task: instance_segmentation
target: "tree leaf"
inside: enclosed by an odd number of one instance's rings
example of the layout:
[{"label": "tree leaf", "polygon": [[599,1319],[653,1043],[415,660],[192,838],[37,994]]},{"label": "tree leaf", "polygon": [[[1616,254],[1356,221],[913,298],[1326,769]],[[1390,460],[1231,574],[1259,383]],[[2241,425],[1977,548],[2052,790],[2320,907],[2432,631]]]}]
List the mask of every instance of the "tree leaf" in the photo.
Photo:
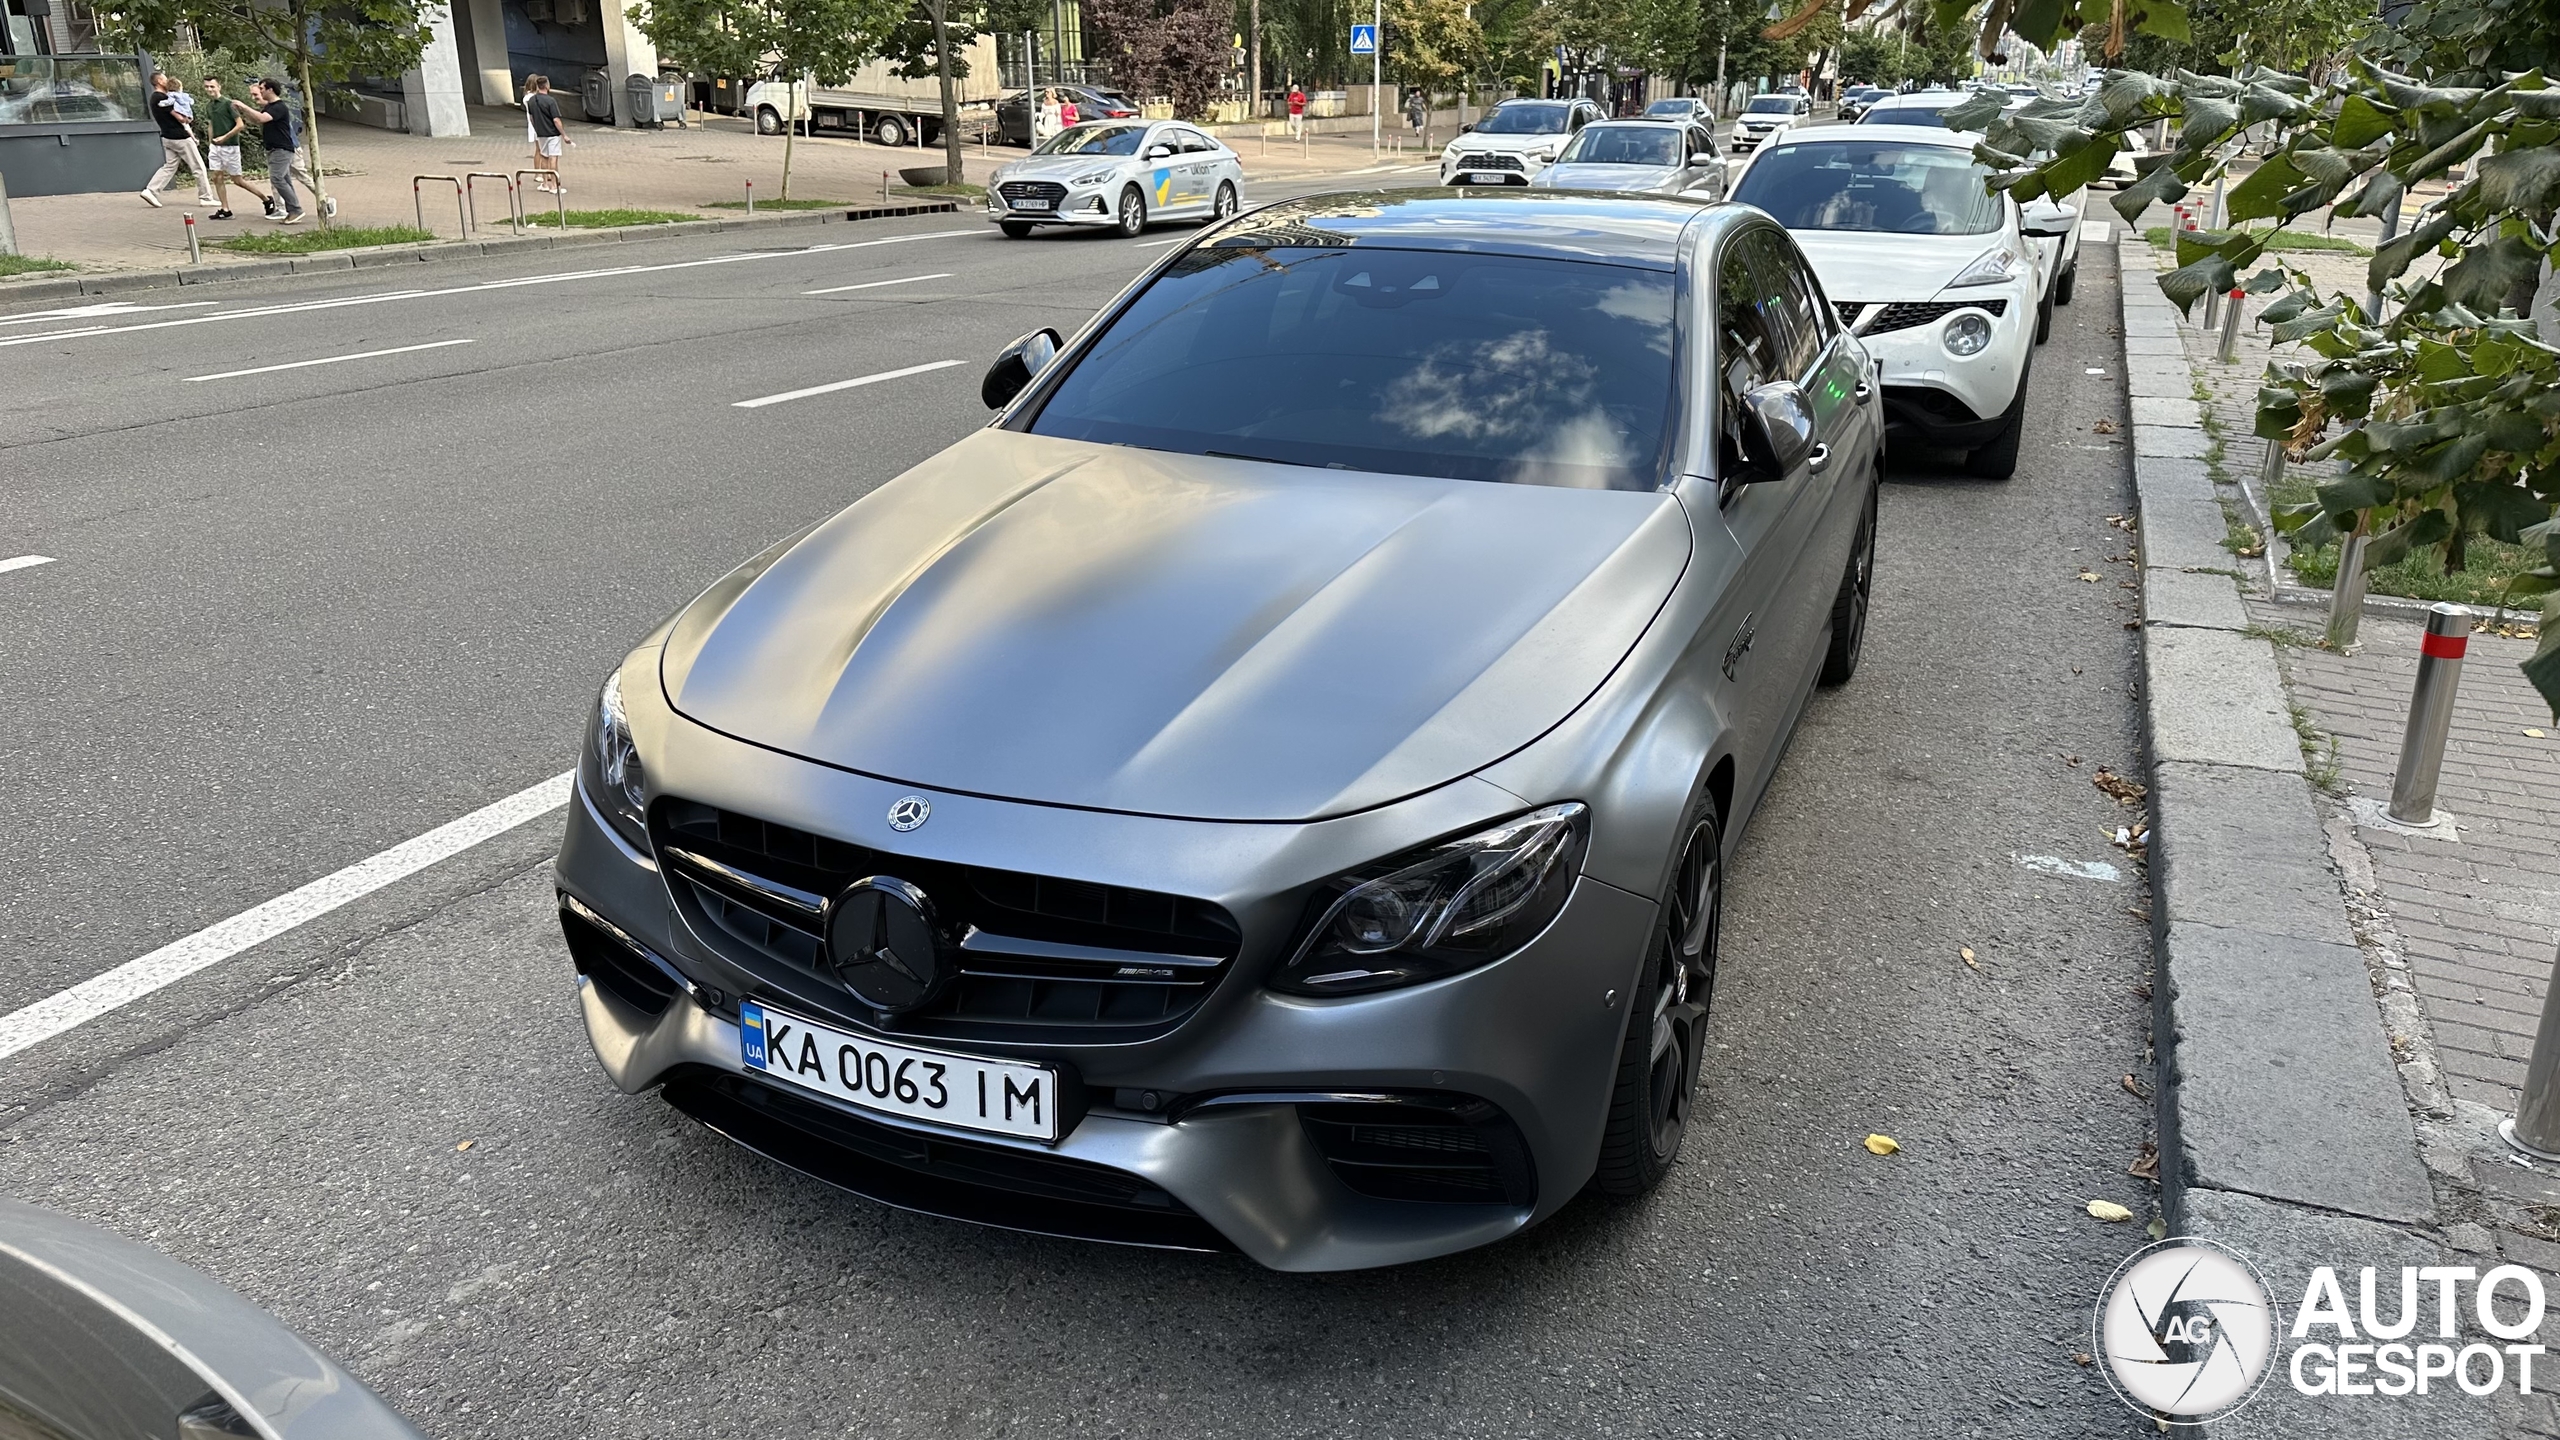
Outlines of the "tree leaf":
[{"label": "tree leaf", "polygon": [[2486,313],[2496,313],[2520,282],[2535,277],[2544,259],[2542,251],[2520,235],[2505,235],[2487,245],[2472,247],[2440,277],[2447,295],[2455,301]]},{"label": "tree leaf", "polygon": [[2394,116],[2363,95],[2349,94],[2342,103],[2337,117],[2331,126],[2330,139],[2333,144],[2346,149],[2358,149],[2394,131]]},{"label": "tree leaf", "polygon": [[2361,418],[2369,413],[2372,396],[2377,384],[2377,377],[2368,373],[2348,370],[2328,372],[2318,380],[2328,413],[2345,418]]},{"label": "tree leaf", "polygon": [[2005,92],[1985,88],[1977,90],[1967,100],[1944,111],[1941,117],[1942,123],[1949,129],[1980,132],[2003,115],[2009,98]]},{"label": "tree leaf", "polygon": [[2393,497],[2393,487],[2378,476],[2351,472],[2341,478],[2319,484],[2315,491],[2321,511],[2333,516],[2350,515],[2357,511],[2388,503]]},{"label": "tree leaf", "polygon": [[2128,1223],[2134,1218],[2134,1212],[2118,1203],[2101,1199],[2087,1201],[2086,1210],[2091,1217],[2105,1223]]},{"label": "tree leaf", "polygon": [[2183,311],[2189,311],[2195,302],[2209,292],[2228,291],[2237,273],[2230,259],[2215,254],[2162,275],[2159,281],[2160,289]]},{"label": "tree leaf", "polygon": [[2184,122],[2174,153],[2180,157],[2201,156],[2237,127],[2239,111],[2237,104],[2190,94],[2184,102]]},{"label": "tree leaf", "polygon": [[2551,506],[2520,485],[2509,482],[2476,481],[2455,485],[2454,496],[2466,524],[2503,543],[2519,544],[2524,530],[2551,517]]},{"label": "tree leaf", "polygon": [[2429,508],[2410,520],[2374,536],[2368,543],[2367,562],[2369,568],[2378,569],[2399,563],[2416,547],[2440,543],[2451,534],[2450,521],[2442,510]]},{"label": "tree leaf", "polygon": [[1872,1154],[1879,1156],[1889,1156],[1897,1153],[1901,1147],[1895,1139],[1883,1134],[1869,1134],[1863,1142],[1864,1148]]},{"label": "tree leaf", "polygon": [[2235,223],[2253,219],[2290,216],[2301,211],[2287,209],[2281,201],[2309,177],[2293,164],[2290,157],[2280,156],[2262,164],[2228,193],[2226,202],[2228,219]]},{"label": "tree leaf", "polygon": [[2552,191],[2560,185],[2560,150],[2544,147],[2506,150],[2481,160],[2475,171],[2480,199],[2494,210],[2534,210],[2549,205]]},{"label": "tree leaf", "polygon": [[2128,224],[2139,226],[2143,212],[2155,203],[2173,205],[2188,193],[2189,187],[2168,164],[2162,162],[2143,174],[2132,184],[2124,187],[2111,199],[2111,205]]},{"label": "tree leaf", "polygon": [[2402,274],[2417,255],[2452,233],[2457,222],[2450,213],[2438,213],[2407,233],[2378,247],[2368,266],[2368,289],[2379,291],[2391,280]]}]

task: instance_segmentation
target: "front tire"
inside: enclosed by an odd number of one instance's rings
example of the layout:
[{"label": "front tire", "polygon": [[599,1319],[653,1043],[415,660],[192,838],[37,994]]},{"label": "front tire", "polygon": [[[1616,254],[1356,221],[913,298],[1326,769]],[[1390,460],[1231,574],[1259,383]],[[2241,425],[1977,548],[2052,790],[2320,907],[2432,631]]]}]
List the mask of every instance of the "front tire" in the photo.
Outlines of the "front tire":
[{"label": "front tire", "polygon": [[770,107],[759,107],[755,117],[757,134],[769,136],[782,134],[782,123],[778,112]]},{"label": "front tire", "polygon": [[1607,1196],[1632,1199],[1655,1188],[1676,1162],[1691,1113],[1715,979],[1721,915],[1721,830],[1711,794],[1697,794],[1680,832],[1683,837],[1640,982],[1628,1001],[1631,1011],[1592,1186]]},{"label": "front tire", "polygon": [[1022,239],[1031,235],[1035,227],[1029,222],[1014,220],[1004,220],[999,222],[1000,231],[1007,237],[1013,239]]},{"label": "front tire", "polygon": [[2017,394],[2004,417],[2004,427],[1992,441],[1971,451],[1966,460],[1966,472],[1978,478],[2004,480],[2012,477],[2021,445],[2031,370],[2023,366]]},{"label": "front tire", "polygon": [[1856,674],[1871,600],[1878,501],[1876,490],[1872,487],[1860,521],[1855,544],[1830,615],[1830,639],[1818,681],[1824,687],[1844,686]]},{"label": "front tire", "polygon": [[2040,345],[2046,343],[2050,336],[2056,302],[2054,289],[2050,287],[2039,300],[2036,315],[2034,343]]},{"label": "front tire", "polygon": [[1145,230],[1147,223],[1147,209],[1144,199],[1133,185],[1123,191],[1119,203],[1115,225],[1116,232],[1124,238],[1136,238]]},{"label": "front tire", "polygon": [[878,121],[875,132],[878,144],[894,148],[906,146],[910,138],[903,122],[894,116],[885,116]]},{"label": "front tire", "polygon": [[2076,288],[2077,261],[2075,257],[2072,263],[2057,280],[2054,297],[2054,303],[2059,306],[2067,306],[2071,304]]},{"label": "front tire", "polygon": [[1213,208],[1210,223],[1215,224],[1230,218],[1238,212],[1240,203],[1233,185],[1222,181],[1213,200]]}]

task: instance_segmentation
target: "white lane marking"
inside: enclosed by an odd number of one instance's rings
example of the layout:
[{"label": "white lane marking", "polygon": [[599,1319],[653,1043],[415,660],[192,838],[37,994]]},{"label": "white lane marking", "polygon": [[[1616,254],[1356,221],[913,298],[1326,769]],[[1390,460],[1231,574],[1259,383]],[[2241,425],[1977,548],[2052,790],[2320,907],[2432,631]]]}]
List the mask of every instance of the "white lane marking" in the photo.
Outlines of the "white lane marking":
[{"label": "white lane marking", "polygon": [[11,326],[67,320],[93,319],[109,316],[165,310],[207,308],[219,305],[218,301],[205,300],[159,305],[143,305],[125,301],[107,301],[92,305],[34,312],[0,319],[0,325]]},{"label": "white lane marking", "polygon": [[416,352],[472,343],[473,339],[463,338],[335,356],[185,378],[184,384],[272,373],[280,371]]},{"label": "white lane marking", "polygon": [[2085,243],[2109,243],[2112,238],[2112,223],[2102,220],[2092,220],[2084,219],[2080,226],[2080,240]]},{"label": "white lane marking", "polygon": [[559,809],[568,800],[573,772],[564,772],[9,1014],[0,1017],[0,1060],[159,990],[498,835]]},{"label": "white lane marking", "polygon": [[816,296],[886,287],[953,277],[951,271],[936,274],[922,275],[818,289],[801,292],[805,296]]},{"label": "white lane marking", "polygon": [[0,560],[0,573],[4,573],[54,563],[53,557],[29,554]]},{"label": "white lane marking", "polygon": [[2073,861],[2051,856],[2014,854],[2013,859],[2024,868],[2049,874],[2095,881],[2114,881],[2123,878],[2119,868],[2104,861]]},{"label": "white lane marking", "polygon": [[1131,248],[1159,248],[1183,243],[1191,237],[1187,236],[1139,243]]},{"label": "white lane marking", "polygon": [[950,368],[962,364],[960,360],[942,360],[758,398],[733,402],[733,408],[758,408],[814,396],[867,386],[898,378]]},{"label": "white lane marking", "polygon": [[0,348],[101,334],[117,334],[299,313],[343,306],[470,294],[509,288],[785,258],[937,239],[984,238],[990,231],[970,230],[924,233],[857,242],[813,245],[801,250],[745,252],[692,261],[628,266],[521,277],[436,290],[409,290],[271,306],[122,326],[101,326],[78,330],[0,339]]}]

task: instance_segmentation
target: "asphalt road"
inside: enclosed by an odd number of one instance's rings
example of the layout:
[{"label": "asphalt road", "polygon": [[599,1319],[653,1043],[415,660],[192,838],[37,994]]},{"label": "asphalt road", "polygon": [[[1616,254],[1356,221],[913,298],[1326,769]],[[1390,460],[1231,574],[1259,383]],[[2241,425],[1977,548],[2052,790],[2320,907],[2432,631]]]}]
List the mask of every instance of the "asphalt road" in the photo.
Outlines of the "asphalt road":
[{"label": "asphalt road", "polygon": [[[166,1248],[271,1308],[440,1436],[2131,1435],[2137,1427],[2081,1353],[2098,1286],[2142,1233],[2087,1217],[2093,1197],[2146,1208],[2150,1189],[2126,1173],[2145,1141],[2146,961],[2140,872],[2103,834],[2130,815],[2089,783],[2100,764],[2139,774],[2128,509],[2124,416],[2110,246],[2087,246],[2077,303],[2039,354],[2026,456],[2006,484],[1901,461],[1884,495],[1877,604],[1858,681],[1817,698],[1735,866],[1706,1097],[1682,1167],[1643,1205],[1584,1202],[1504,1245],[1400,1271],[1321,1277],[1011,1235],[886,1211],[775,1168],[602,1078],[576,1022],[544,864],[557,821],[529,824],[0,1064],[0,1189]],[[965,218],[780,231],[757,253],[723,237],[214,291],[212,307],[63,321],[0,314],[0,552],[56,559],[0,575],[0,868],[0,1015],[567,768],[593,687],[627,643],[737,560],[833,510],[979,424],[978,369],[1005,339],[1083,318],[1159,251],[1091,236],[1006,243]],[[734,402],[946,359],[956,366],[751,410]],[[189,377],[426,344],[403,354],[212,381]],[[607,263],[629,272],[500,285]]]}]

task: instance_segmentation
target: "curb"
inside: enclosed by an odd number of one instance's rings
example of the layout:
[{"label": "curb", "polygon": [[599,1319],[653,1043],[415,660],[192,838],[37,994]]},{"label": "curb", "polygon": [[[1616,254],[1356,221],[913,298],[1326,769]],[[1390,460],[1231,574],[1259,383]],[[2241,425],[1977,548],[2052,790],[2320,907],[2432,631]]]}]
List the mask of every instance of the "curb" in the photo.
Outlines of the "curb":
[{"label": "curb", "polygon": [[[2185,362],[2160,364],[2184,321],[2152,283],[2152,251],[2137,233],[2118,250],[2142,571],[2145,723],[2152,745],[2153,1016],[2162,1208],[2171,1232],[2223,1241],[2250,1258],[2267,1277],[2275,1303],[2291,1311],[2312,1268],[2447,1265],[2434,1187],[2308,777],[2273,642],[2249,631],[2236,558],[2222,548],[2223,504],[2202,460],[2207,442]],[[2215,1437],[2333,1433],[2340,1417],[2275,1375],[2246,1410],[2209,1426]],[[2393,1414],[2395,1436],[2477,1435],[2484,1415],[2424,1404]]]},{"label": "curb", "polygon": [[831,224],[919,215],[960,213],[958,201],[937,201],[850,208],[844,211],[806,211],[767,216],[725,218],[556,234],[537,233],[318,253],[161,270],[112,271],[48,280],[0,281],[0,305],[16,299],[106,298],[142,291],[472,258],[525,250],[568,249],[742,230]]}]

